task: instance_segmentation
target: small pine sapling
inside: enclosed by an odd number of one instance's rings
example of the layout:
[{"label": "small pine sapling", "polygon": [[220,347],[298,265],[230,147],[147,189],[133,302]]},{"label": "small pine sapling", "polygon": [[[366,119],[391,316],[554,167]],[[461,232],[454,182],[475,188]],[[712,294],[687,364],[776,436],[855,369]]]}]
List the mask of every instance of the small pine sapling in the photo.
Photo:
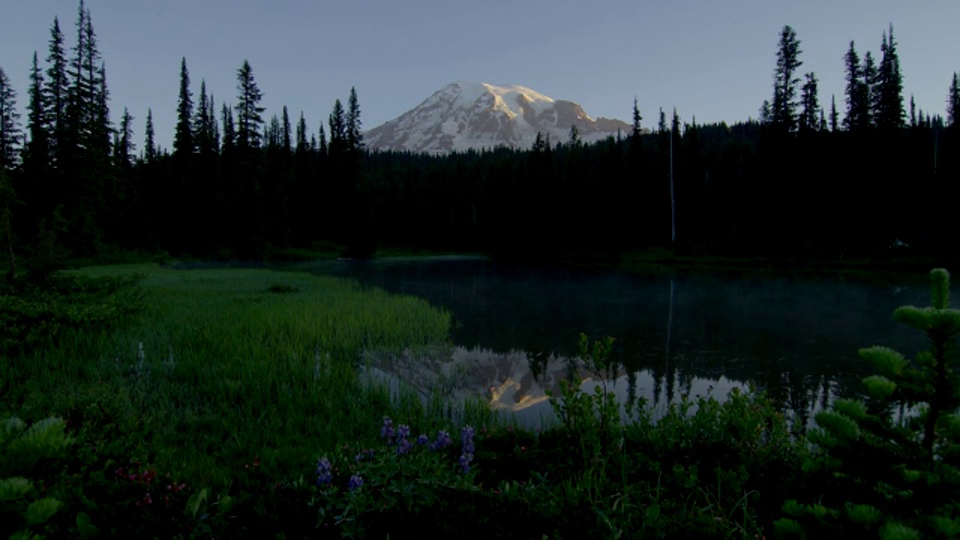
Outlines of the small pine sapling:
[{"label": "small pine sapling", "polygon": [[835,536],[896,538],[953,537],[960,535],[960,378],[957,373],[958,358],[955,338],[960,332],[960,310],[949,308],[949,273],[943,269],[932,270],[932,306],[923,308],[904,306],[894,311],[894,320],[925,332],[931,347],[911,360],[893,349],[877,346],[860,350],[860,355],[877,373],[864,379],[866,400],[840,399],[816,416],[817,428],[808,435],[816,450],[805,468],[820,500],[808,505],[790,499],[782,508],[789,517],[776,521],[777,533],[783,536]]}]

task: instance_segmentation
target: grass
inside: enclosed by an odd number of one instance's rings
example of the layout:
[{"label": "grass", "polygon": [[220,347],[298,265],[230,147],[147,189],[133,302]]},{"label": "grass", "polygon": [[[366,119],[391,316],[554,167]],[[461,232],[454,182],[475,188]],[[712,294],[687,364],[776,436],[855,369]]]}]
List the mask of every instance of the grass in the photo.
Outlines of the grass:
[{"label": "grass", "polygon": [[319,450],[341,441],[369,438],[367,426],[376,424],[384,414],[397,414],[397,408],[417,409],[419,402],[413,399],[395,400],[384,389],[366,388],[358,376],[356,363],[364,347],[395,348],[425,346],[448,341],[450,315],[417,298],[394,296],[378,290],[362,290],[354,281],[264,270],[173,270],[145,264],[81,268],[75,272],[92,277],[140,274],[145,308],[143,315],[113,331],[64,331],[55,345],[0,364],[0,412],[11,412],[31,420],[53,415],[67,418],[70,429],[79,429],[99,440],[106,431],[127,442],[127,460],[153,464],[215,489],[227,489],[239,465],[258,458],[261,469],[275,478],[297,477]]},{"label": "grass", "polygon": [[[456,407],[364,381],[360,364],[363,351],[414,350],[449,344],[450,315],[420,299],[363,288],[349,280],[273,270],[229,269],[174,270],[151,264],[86,267],[72,272],[92,279],[60,280],[61,289],[17,295],[0,289],[0,302],[13,306],[11,321],[23,314],[60,324],[58,333],[42,344],[0,351],[0,421],[15,415],[30,425],[49,417],[64,418],[70,452],[26,470],[0,470],[8,478],[27,477],[38,489],[22,495],[17,512],[30,501],[51,495],[64,502],[64,510],[45,523],[23,519],[26,529],[58,537],[294,537],[418,538],[425,529],[475,537],[543,538],[620,537],[756,538],[770,535],[787,499],[810,500],[830,486],[803,472],[812,455],[807,440],[794,438],[782,413],[763,395],[733,391],[723,404],[712,398],[684,399],[655,421],[642,401],[632,405],[627,423],[613,394],[583,392],[578,384],[564,384],[552,403],[558,422],[536,433],[500,423],[480,401]],[[598,376],[615,369],[610,339],[592,343],[582,335],[579,358]],[[440,429],[449,430],[452,440],[436,452],[419,435],[440,441]],[[395,420],[398,435],[382,437],[385,415]],[[138,274],[138,289],[117,277]],[[320,482],[320,463],[326,463],[330,479]],[[0,454],[15,448],[0,436]],[[11,521],[0,527],[5,534],[21,526]]]}]

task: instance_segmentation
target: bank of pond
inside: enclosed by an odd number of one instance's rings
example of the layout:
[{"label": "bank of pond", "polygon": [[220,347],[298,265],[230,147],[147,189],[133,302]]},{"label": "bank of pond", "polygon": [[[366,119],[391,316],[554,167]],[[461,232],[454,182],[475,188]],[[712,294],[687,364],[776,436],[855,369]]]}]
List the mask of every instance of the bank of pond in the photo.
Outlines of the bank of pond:
[{"label": "bank of pond", "polygon": [[890,317],[897,305],[930,305],[930,290],[913,276],[878,284],[828,276],[793,278],[771,275],[650,274],[505,265],[480,258],[441,257],[427,260],[329,261],[270,269],[141,265],[90,267],[51,276],[45,283],[8,285],[0,294],[3,322],[0,376],[0,535],[45,534],[55,537],[418,537],[434,531],[477,537],[549,538],[610,537],[743,537],[872,534],[893,538],[959,534],[956,380],[937,371],[954,365],[952,339],[960,327],[943,294],[947,281],[934,272],[934,308]]}]

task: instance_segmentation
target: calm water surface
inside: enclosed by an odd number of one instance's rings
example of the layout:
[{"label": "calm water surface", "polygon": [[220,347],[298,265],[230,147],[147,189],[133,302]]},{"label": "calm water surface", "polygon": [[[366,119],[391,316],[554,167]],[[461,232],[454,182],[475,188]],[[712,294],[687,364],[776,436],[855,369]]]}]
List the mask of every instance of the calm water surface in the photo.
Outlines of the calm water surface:
[{"label": "calm water surface", "polygon": [[615,337],[614,356],[624,367],[611,383],[625,400],[639,395],[658,411],[684,394],[725,396],[732,388],[752,385],[766,390],[784,409],[794,412],[804,424],[810,413],[839,395],[855,394],[868,370],[856,353],[859,348],[877,344],[890,346],[911,356],[924,346],[924,336],[892,321],[892,311],[903,304],[928,305],[929,293],[922,276],[893,276],[865,281],[831,275],[815,277],[780,276],[769,272],[730,273],[678,272],[666,275],[508,265],[481,259],[455,258],[312,262],[310,272],[354,278],[364,286],[421,297],[448,310],[453,317],[452,348],[383,358],[373,354],[378,369],[426,391],[440,389],[461,395],[480,394],[496,408],[513,411],[525,422],[551,415],[544,391],[569,374],[575,375],[588,387],[597,384],[598,377],[572,365],[581,331],[592,338]]}]

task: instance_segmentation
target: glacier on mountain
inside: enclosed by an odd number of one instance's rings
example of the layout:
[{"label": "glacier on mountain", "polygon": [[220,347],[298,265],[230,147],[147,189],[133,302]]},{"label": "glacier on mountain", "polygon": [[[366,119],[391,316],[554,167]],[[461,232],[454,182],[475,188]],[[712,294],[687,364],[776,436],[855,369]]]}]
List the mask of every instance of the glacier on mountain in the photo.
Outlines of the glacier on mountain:
[{"label": "glacier on mountain", "polygon": [[630,125],[622,121],[603,118],[592,119],[577,103],[554,99],[528,88],[517,85],[497,86],[485,83],[454,82],[440,89],[416,107],[396,118],[366,132],[364,137],[368,147],[375,150],[392,150],[434,154],[504,146],[523,149],[532,147],[539,132],[553,142],[567,142],[572,126],[576,125],[580,138],[585,142],[592,142],[630,131]]}]

